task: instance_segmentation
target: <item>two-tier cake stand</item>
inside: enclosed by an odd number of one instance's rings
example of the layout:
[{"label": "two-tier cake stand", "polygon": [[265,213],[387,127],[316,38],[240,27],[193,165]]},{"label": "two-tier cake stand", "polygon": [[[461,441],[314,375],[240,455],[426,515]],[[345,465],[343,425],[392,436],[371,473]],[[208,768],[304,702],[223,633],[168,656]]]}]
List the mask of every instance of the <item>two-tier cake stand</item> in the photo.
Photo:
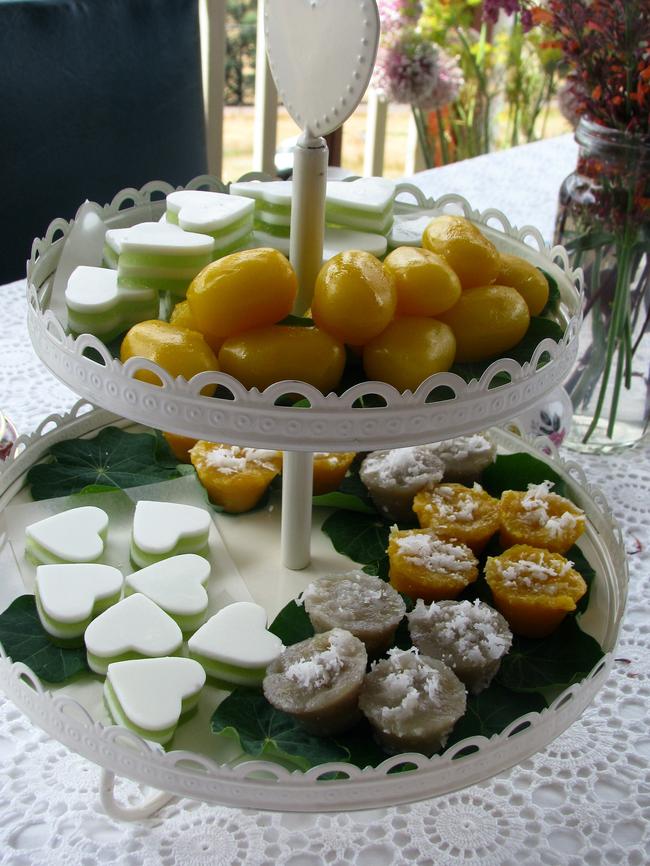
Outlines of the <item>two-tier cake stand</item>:
[{"label": "two-tier cake stand", "polygon": [[[35,351],[54,374],[85,399],[104,408],[85,413],[82,401],[66,418],[47,419],[33,436],[21,439],[0,475],[0,507],[6,506],[25,486],[25,473],[55,441],[92,434],[118,418],[199,439],[284,450],[282,559],[290,569],[307,565],[311,536],[311,453],[318,451],[365,451],[431,442],[480,430],[508,421],[539,401],[563,381],[575,360],[581,315],[581,273],[571,271],[565,250],[547,248],[536,228],[515,229],[499,211],[478,212],[457,195],[427,200],[415,186],[397,185],[395,212],[404,217],[446,212],[461,213],[476,222],[500,250],[523,256],[555,278],[561,295],[558,317],[565,333],[561,341],[542,340],[527,364],[506,358],[495,361],[479,379],[468,383],[453,373],[440,373],[425,380],[414,393],[401,393],[382,382],[362,382],[340,395],[325,395],[301,381],[278,382],[261,393],[220,372],[203,372],[191,380],[173,379],[154,363],[134,357],[122,365],[96,336],[68,336],[57,268],[76,223],[55,220],[42,240],[35,241],[28,269],[28,327]],[[593,698],[610,670],[625,600],[627,574],[622,539],[602,495],[590,487],[579,468],[554,457],[553,464],[588,517],[589,528],[581,544],[597,576],[584,626],[600,643],[606,654],[591,674],[559,695],[547,710],[522,716],[493,738],[475,737],[458,743],[439,756],[400,755],[363,770],[346,763],[325,764],[301,774],[265,760],[227,765],[204,751],[164,751],[118,726],[104,726],[74,696],[48,689],[25,665],[0,658],[0,684],[19,707],[49,734],[103,768],[102,799],[109,813],[121,817],[143,817],[175,794],[233,806],[292,811],[347,810],[407,802],[455,790],[504,770],[543,747],[576,719]],[[300,15],[321,15],[329,6],[332,17],[353,15],[360,33],[349,103],[320,107],[312,130],[309,119],[301,116],[306,154],[297,156],[292,231],[292,256],[303,288],[312,278],[322,252],[323,180],[313,180],[322,169],[322,152],[316,157],[314,136],[341,122],[365,88],[362,72],[371,69],[376,45],[376,6],[369,0],[295,0]],[[160,219],[169,185],[155,181],[140,189],[124,190],[99,211],[107,229]],[[133,810],[119,805],[112,791],[116,773],[163,791]],[[548,460],[539,448],[508,433],[494,432],[501,449],[525,451]],[[280,82],[296,76],[290,67],[278,72],[278,59],[296,56],[270,51],[272,67]],[[198,177],[187,188],[228,191],[212,177]],[[134,378],[140,368],[155,372],[163,384],[157,387]],[[308,407],[281,405],[286,394],[307,399]],[[283,93],[298,115],[303,93]],[[280,547],[259,552],[270,562],[280,561]],[[221,385],[215,398],[201,395],[206,383]],[[273,36],[273,3],[268,3],[271,43],[279,45],[280,36]],[[318,225],[304,216],[315,196]],[[371,409],[359,398],[380,396]],[[412,765],[409,772],[390,772],[404,763]],[[332,34],[321,34],[311,47]]]}]

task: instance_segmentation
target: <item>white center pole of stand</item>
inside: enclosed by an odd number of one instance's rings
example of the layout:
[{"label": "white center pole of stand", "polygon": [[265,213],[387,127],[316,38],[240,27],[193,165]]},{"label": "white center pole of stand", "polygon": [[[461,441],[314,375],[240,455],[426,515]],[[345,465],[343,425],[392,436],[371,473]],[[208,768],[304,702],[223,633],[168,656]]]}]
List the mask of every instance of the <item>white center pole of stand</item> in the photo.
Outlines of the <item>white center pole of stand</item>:
[{"label": "white center pole of stand", "polygon": [[[300,137],[294,152],[290,246],[290,259],[298,277],[298,294],[293,313],[302,316],[310,308],[315,280],[322,263],[325,217],[325,204],[328,152],[325,140],[305,132]],[[281,544],[283,566],[298,571],[310,564],[313,453],[285,451],[283,461],[282,515]]]},{"label": "white center pole of stand", "polygon": [[298,294],[293,312],[297,315],[304,315],[311,304],[315,280],[322,263],[324,237],[328,150],[325,140],[320,137],[314,137],[303,131],[294,150],[290,238],[290,260],[298,277]]},{"label": "white center pole of stand", "polygon": [[283,457],[282,484],[282,514],[281,537],[282,565],[293,570],[299,570],[308,566],[310,562],[311,525],[312,521],[313,453],[306,452],[285,451]]}]

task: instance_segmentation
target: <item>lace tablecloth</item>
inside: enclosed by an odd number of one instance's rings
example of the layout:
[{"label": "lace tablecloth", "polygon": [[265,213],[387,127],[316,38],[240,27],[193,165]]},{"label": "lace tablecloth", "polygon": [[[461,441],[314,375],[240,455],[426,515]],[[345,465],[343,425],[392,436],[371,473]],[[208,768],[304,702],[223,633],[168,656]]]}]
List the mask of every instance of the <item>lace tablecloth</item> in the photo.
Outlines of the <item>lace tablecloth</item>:
[{"label": "lace tablecloth", "polygon": [[[8,866],[94,866],[108,862],[120,866],[275,866],[314,866],[414,864],[421,866],[596,866],[603,863],[637,866],[650,862],[650,555],[650,448],[646,446],[614,456],[576,456],[593,482],[606,492],[614,514],[623,527],[630,560],[630,600],[613,672],[591,708],[550,746],[511,771],[460,792],[412,805],[368,812],[323,815],[264,813],[211,806],[185,800],[169,804],[150,820],[121,824],[104,815],[97,796],[100,770],[41,733],[8,701],[0,696],[0,864]],[[25,327],[24,282],[2,287],[0,404],[22,432],[29,432],[48,413],[70,409],[77,397],[46,372],[32,351]],[[135,803],[141,793],[136,785],[123,781],[118,797]]]}]

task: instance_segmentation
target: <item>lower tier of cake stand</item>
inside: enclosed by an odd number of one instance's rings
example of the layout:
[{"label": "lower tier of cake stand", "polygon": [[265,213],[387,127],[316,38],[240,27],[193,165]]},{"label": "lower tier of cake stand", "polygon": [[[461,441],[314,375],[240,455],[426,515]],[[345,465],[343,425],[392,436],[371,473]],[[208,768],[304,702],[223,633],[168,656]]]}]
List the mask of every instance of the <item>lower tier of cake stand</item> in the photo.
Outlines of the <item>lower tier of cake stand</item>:
[{"label": "lower tier of cake stand", "polygon": [[[322,764],[304,773],[267,761],[243,759],[238,747],[218,742],[209,730],[209,717],[225,694],[212,687],[207,688],[196,716],[178,729],[171,752],[146,742],[122,727],[113,725],[102,704],[102,683],[92,675],[55,688],[39,681],[29,668],[2,655],[0,659],[0,687],[35,724],[61,743],[103,768],[101,796],[108,813],[119,818],[139,818],[151,813],[175,795],[236,807],[287,811],[312,812],[366,809],[415,801],[454,791],[490,777],[518,763],[544,747],[566,729],[592,701],[611,669],[626,596],[627,572],[621,536],[599,491],[590,489],[579,468],[553,460],[553,468],[569,485],[573,496],[589,517],[589,529],[579,544],[597,574],[581,627],[598,640],[606,653],[591,673],[556,697],[548,709],[516,719],[499,735],[464,739],[432,759],[417,755],[397,755],[365,771],[345,762]],[[215,543],[222,572],[227,572],[229,601],[252,598],[265,606],[271,619],[319,573],[347,571],[356,564],[336,553],[320,529],[326,510],[314,510],[311,565],[303,572],[290,571],[279,564],[280,503],[273,500],[266,509],[239,517],[215,515]],[[13,506],[31,503],[24,475],[55,442],[94,434],[107,425],[129,426],[105,411],[86,412],[79,404],[70,415],[45,422],[18,456],[6,462],[0,477],[0,557],[8,563],[12,557],[8,539],[7,516]],[[134,809],[117,804],[114,794],[115,775],[141,782],[160,792]],[[16,596],[32,591],[9,568],[0,584],[0,606],[4,609]],[[509,433],[493,432],[501,451],[524,451],[548,460],[540,450]],[[395,767],[410,764],[409,771],[394,773]],[[193,483],[191,476],[179,482]]]}]

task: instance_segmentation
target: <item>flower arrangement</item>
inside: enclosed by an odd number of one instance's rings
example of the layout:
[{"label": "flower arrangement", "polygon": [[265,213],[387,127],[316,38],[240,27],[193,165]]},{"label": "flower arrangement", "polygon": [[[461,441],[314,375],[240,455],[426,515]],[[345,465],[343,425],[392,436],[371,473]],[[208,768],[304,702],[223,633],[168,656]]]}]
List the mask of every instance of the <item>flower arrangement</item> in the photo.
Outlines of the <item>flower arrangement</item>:
[{"label": "flower arrangement", "polygon": [[[515,14],[507,26],[493,27],[493,20],[500,10],[494,2],[475,0],[379,0],[382,34],[374,80],[375,86],[383,91],[390,101],[411,104],[421,147],[427,165],[431,166],[484,153],[498,146],[515,144],[533,139],[541,131],[555,86],[556,49],[543,41],[539,28],[527,33],[530,13],[512,0],[504,0]],[[505,123],[494,124],[501,115],[505,115]],[[497,127],[503,131],[501,135],[494,134]]]}]

